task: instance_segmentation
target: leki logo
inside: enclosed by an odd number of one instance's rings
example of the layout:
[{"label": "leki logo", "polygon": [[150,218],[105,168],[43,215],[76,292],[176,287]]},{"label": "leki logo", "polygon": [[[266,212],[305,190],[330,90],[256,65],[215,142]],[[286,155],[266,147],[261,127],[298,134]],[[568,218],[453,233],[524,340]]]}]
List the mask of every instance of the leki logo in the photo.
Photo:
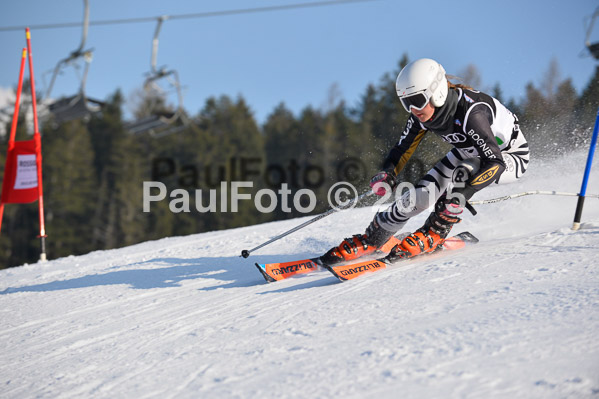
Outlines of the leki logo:
[{"label": "leki logo", "polygon": [[461,143],[466,141],[466,137],[464,134],[458,133],[453,133],[445,135],[442,136],[444,141],[448,142],[450,144],[454,144]]},{"label": "leki logo", "polygon": [[494,177],[497,172],[499,168],[499,165],[496,165],[482,175],[480,176],[471,183],[471,185],[479,185],[484,183],[488,181]]}]

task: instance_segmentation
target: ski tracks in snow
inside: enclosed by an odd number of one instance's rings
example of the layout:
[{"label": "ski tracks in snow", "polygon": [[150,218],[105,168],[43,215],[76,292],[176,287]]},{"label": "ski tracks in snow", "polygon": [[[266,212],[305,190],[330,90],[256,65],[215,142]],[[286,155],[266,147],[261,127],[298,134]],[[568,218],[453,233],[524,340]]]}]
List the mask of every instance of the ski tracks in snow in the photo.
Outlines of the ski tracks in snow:
[{"label": "ski tracks in snow", "polygon": [[[564,228],[538,234],[507,237],[496,241],[484,240],[459,252],[401,263],[367,276],[342,283],[326,272],[318,272],[267,285],[255,269],[236,256],[217,252],[220,245],[237,245],[252,235],[249,228],[154,242],[123,249],[58,260],[46,265],[32,265],[13,271],[5,271],[0,296],[4,308],[0,342],[1,396],[78,397],[433,397],[584,397],[599,392],[597,376],[599,279],[596,264],[599,224],[588,224],[576,234]],[[330,227],[324,226],[314,238],[299,235],[297,241],[327,247]],[[272,225],[257,226],[264,236],[270,233]],[[356,210],[356,225],[366,211]]]}]

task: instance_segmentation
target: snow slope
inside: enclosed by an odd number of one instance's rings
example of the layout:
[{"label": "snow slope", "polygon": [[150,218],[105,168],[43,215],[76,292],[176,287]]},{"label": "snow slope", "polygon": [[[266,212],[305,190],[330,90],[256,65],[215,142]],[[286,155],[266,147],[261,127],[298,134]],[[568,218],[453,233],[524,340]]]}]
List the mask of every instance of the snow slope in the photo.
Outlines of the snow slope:
[{"label": "snow slope", "polygon": [[[252,263],[282,261],[319,254],[352,233],[362,232],[374,213],[370,207],[334,214],[243,259],[238,254],[306,220],[301,219],[168,239],[0,271],[0,397],[194,398],[385,398],[585,398],[599,395],[599,200],[587,198],[581,231],[570,231],[576,197],[532,196],[478,207],[479,216],[467,216],[454,232],[469,230],[481,238],[479,245],[440,258],[416,260],[342,284],[325,271],[267,285]],[[586,153],[549,163],[533,162],[525,178],[514,184],[489,188],[474,199],[490,198],[530,190],[553,190],[578,192]],[[599,193],[599,162],[595,162],[589,193]],[[416,230],[427,215],[421,215],[409,223],[406,230]]]}]

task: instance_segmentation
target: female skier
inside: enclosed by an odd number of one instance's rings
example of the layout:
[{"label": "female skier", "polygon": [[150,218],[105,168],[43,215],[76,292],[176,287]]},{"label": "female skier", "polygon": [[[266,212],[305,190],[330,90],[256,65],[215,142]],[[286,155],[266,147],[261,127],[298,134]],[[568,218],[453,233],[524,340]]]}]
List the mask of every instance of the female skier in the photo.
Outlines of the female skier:
[{"label": "female skier", "polygon": [[442,246],[453,225],[459,222],[464,207],[468,207],[467,201],[478,191],[492,184],[514,181],[525,173],[529,159],[528,143],[519,128],[518,118],[496,99],[484,93],[448,81],[443,67],[435,60],[423,58],[408,64],[399,74],[396,81],[396,91],[403,106],[410,115],[398,142],[390,151],[383,163],[382,170],[373,177],[370,183],[374,193],[380,196],[397,185],[396,178],[418,146],[427,131],[431,131],[448,143],[454,146],[417,184],[414,190],[408,190],[386,210],[378,213],[363,234],[359,234],[347,239],[321,257],[322,262],[330,265],[353,260],[376,251],[407,223],[408,219],[424,211],[434,203],[434,209],[422,227],[407,237],[390,252],[392,257],[403,258],[434,251]]}]

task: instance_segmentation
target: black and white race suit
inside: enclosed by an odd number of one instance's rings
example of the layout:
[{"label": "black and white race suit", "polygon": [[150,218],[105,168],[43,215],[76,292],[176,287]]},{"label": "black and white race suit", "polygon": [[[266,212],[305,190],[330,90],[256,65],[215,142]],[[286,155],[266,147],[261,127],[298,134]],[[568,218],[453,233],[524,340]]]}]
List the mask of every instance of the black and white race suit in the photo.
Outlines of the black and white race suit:
[{"label": "black and white race suit", "polygon": [[449,123],[443,132],[428,128],[411,114],[399,141],[390,151],[383,164],[384,170],[394,169],[395,173],[399,174],[418,146],[426,132],[432,131],[454,147],[417,184],[414,190],[408,190],[386,210],[378,214],[377,219],[380,225],[387,230],[395,232],[402,228],[409,218],[429,208],[451,187],[451,195],[461,194],[466,201],[479,190],[493,183],[511,182],[521,177],[526,170],[529,160],[529,151],[528,144],[519,127],[517,117],[496,99],[482,92],[458,88],[452,89],[457,91],[458,97],[457,107],[453,117],[453,124]]}]

